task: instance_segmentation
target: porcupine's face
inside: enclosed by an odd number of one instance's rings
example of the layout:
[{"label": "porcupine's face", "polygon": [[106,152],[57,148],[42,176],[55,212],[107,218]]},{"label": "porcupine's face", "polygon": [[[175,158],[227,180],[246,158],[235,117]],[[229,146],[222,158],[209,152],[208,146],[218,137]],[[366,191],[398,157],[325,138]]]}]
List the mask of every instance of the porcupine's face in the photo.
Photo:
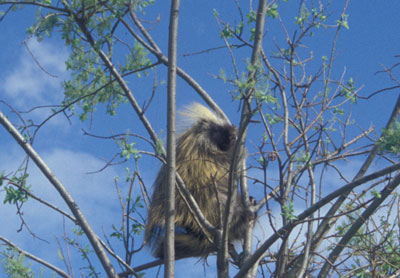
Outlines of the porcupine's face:
[{"label": "porcupine's face", "polygon": [[210,141],[215,144],[219,150],[225,152],[230,150],[235,143],[235,142],[237,138],[237,130],[234,126],[227,124],[222,125],[218,125],[214,123],[209,123],[209,129],[208,129]]}]

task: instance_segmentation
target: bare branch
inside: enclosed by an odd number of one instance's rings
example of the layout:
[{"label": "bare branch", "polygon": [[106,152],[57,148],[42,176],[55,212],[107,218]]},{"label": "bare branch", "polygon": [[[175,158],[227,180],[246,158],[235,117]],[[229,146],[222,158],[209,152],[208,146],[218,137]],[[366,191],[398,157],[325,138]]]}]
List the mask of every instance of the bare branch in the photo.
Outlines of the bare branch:
[{"label": "bare branch", "polygon": [[[134,22],[138,27],[141,32],[149,42],[151,44],[149,45],[138,36],[132,29],[126,21],[121,20],[130,33],[145,47],[157,57],[163,64],[168,65],[168,59],[161,51],[150,35],[137,18],[134,9],[133,5],[130,5],[130,14]],[[197,91],[197,92],[210,107],[213,110],[221,117],[225,119],[228,123],[230,122],[228,118],[225,114],[214,101],[200,85],[189,75],[185,71],[178,67],[177,68],[177,74],[188,83],[191,87]]]},{"label": "bare branch", "polygon": [[176,167],[176,81],[177,49],[178,25],[178,19],[180,3],[180,0],[174,0],[171,2],[169,30],[168,55],[168,74],[167,125],[167,169],[168,177],[167,186],[165,189],[165,194],[166,198],[165,203],[166,207],[165,214],[165,228],[166,234],[164,240],[164,252],[165,264],[164,278],[173,278],[175,270],[174,264],[175,262],[175,201]]},{"label": "bare branch", "polygon": [[400,163],[398,163],[363,177],[361,177],[351,182],[329,194],[305,210],[295,218],[297,220],[290,222],[282,227],[278,230],[263,243],[253,254],[249,259],[244,262],[240,270],[234,277],[240,277],[245,274],[248,270],[264,253],[274,242],[291,231],[294,227],[300,223],[306,218],[319,209],[334,199],[343,194],[348,192],[357,187],[367,182],[396,171],[400,169]]},{"label": "bare branch", "polygon": [[327,259],[320,272],[318,277],[322,278],[327,277],[329,272],[339,255],[343,250],[354,235],[371,215],[375,212],[380,205],[397,187],[400,183],[400,173],[380,192],[380,197],[376,196],[371,204],[359,217],[351,226],[349,230],[345,234],[338,243]]}]

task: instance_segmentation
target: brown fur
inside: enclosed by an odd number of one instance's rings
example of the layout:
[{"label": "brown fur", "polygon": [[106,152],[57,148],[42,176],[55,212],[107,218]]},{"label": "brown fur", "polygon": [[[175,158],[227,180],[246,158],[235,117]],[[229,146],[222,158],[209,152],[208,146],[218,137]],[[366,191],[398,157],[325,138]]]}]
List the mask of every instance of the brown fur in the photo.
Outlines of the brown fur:
[{"label": "brown fur", "polygon": [[[176,151],[176,164],[177,170],[205,216],[214,226],[219,227],[220,218],[224,213],[225,204],[227,199],[229,171],[232,155],[233,147],[236,141],[237,129],[199,104],[194,104],[181,114],[195,123],[178,137]],[[181,197],[177,194],[175,221],[176,230],[175,241],[175,257],[205,257],[216,250],[215,246],[209,242],[189,211]],[[154,257],[163,258],[164,218],[164,188],[167,178],[167,168],[163,165],[155,182],[145,235],[147,243],[152,246]],[[244,211],[239,197],[236,201],[234,214],[229,235],[231,240],[240,239],[244,233]],[[221,213],[219,208],[218,201],[221,207]]]}]

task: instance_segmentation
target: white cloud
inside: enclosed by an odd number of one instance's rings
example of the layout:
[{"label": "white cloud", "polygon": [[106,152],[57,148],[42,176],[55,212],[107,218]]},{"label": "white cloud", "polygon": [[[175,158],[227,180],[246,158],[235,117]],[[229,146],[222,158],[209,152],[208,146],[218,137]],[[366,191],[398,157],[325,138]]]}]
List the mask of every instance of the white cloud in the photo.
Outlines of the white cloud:
[{"label": "white cloud", "polygon": [[55,93],[61,89],[60,83],[66,76],[65,62],[68,57],[67,49],[58,45],[48,42],[38,42],[35,38],[28,41],[28,47],[32,55],[27,50],[23,45],[20,50],[20,55],[15,65],[11,67],[5,75],[1,79],[0,88],[9,99],[20,108],[30,108],[34,105],[50,103],[55,101],[61,97],[54,97],[62,95]]},{"label": "white cloud", "polygon": [[[253,239],[254,249],[258,247],[262,244],[282,226],[281,212],[279,204],[272,200],[269,201],[270,216],[260,213],[265,213],[266,209],[263,209],[259,212],[260,216],[257,220],[253,235]],[[338,173],[330,168],[325,170],[323,179],[321,196],[323,197],[345,185],[346,183]],[[341,160],[334,165],[341,170],[341,174],[349,181],[356,175],[362,163],[362,160],[355,160],[350,163]],[[304,242],[305,242],[308,225],[306,222],[296,226],[291,232],[289,238],[290,244],[296,243],[299,245]],[[298,215],[306,209],[305,201],[297,198],[294,203],[294,215]],[[314,215],[314,217],[325,216],[335,199],[333,202],[327,204],[318,210]],[[278,251],[282,240],[278,240],[273,244],[272,244],[268,251],[274,252]],[[325,250],[325,248],[333,242],[324,239],[318,250]],[[303,176],[298,183],[303,184],[308,184],[308,176]],[[315,175],[315,179],[319,182],[321,173],[320,170],[316,170]],[[276,176],[276,169],[270,169],[267,176]],[[259,189],[259,194],[255,196],[260,199],[263,195],[262,190]],[[313,227],[313,231],[315,232],[318,226],[318,222],[314,222]],[[333,234],[335,231],[333,227],[328,234],[328,236]],[[257,177],[258,172],[254,171],[250,173]],[[341,224],[341,218],[336,224]],[[271,226],[271,222],[274,226],[274,230]],[[262,176],[258,178],[262,180]],[[271,221],[267,219],[271,217]]]},{"label": "white cloud", "polygon": [[[109,213],[109,203],[116,199],[115,187],[113,180],[117,174],[113,169],[109,168],[97,174],[86,174],[103,168],[104,162],[87,153],[79,152],[75,152],[63,149],[55,149],[43,155],[46,161],[54,173],[61,181],[83,211],[89,214],[99,214],[105,216]],[[35,184],[33,190],[48,200],[63,204],[55,189],[46,181]],[[35,172],[31,178],[35,180],[44,179],[41,173]],[[107,220],[107,217],[102,218],[102,220]]]},{"label": "white cloud", "polygon": [[[86,173],[100,169],[104,166],[104,162],[87,153],[79,152],[74,152],[63,149],[55,149],[43,154],[43,158],[53,172],[61,181],[88,219],[95,217],[91,222],[99,227],[111,223],[115,216],[116,208],[113,204],[119,204],[113,180],[117,173],[114,169],[108,168],[100,173],[90,174]],[[31,189],[33,193],[67,211],[69,210],[58,193],[42,174],[36,167],[32,167],[28,174],[30,174],[28,182],[32,185]],[[39,222],[43,219],[43,215],[48,215],[48,208],[35,202],[29,202],[24,206],[25,210],[24,215],[34,223]],[[2,164],[7,160],[7,152],[5,158],[0,161],[0,170],[17,166],[8,164],[9,165]],[[17,152],[17,151],[8,154],[13,157]],[[47,224],[52,224],[50,220],[46,217]],[[102,216],[96,218],[96,215]]]},{"label": "white cloud", "polygon": [[[121,214],[113,180],[117,173],[114,169],[109,168],[102,172],[91,175],[86,172],[98,170],[104,166],[104,162],[87,153],[70,151],[63,149],[55,149],[43,154],[43,158],[55,174],[62,182],[74,199],[97,234],[102,236],[103,227],[108,235],[110,231],[111,223],[118,225]],[[29,234],[26,228],[21,232],[16,233],[21,223],[14,206],[1,204],[0,215],[0,223],[8,223],[2,226],[0,234],[12,241],[22,248],[55,264],[62,264],[57,254],[56,236],[62,242],[61,238],[64,232],[70,235],[73,224],[67,219],[65,220],[66,226],[65,231],[63,225],[63,219],[58,213],[35,201],[31,200],[23,205],[23,217],[29,227],[37,236],[49,242],[49,244],[34,238]],[[36,167],[31,167],[28,184],[32,185],[31,191],[41,198],[70,213],[63,201],[57,192]],[[23,153],[19,150],[14,148],[5,150],[3,145],[0,150],[3,155],[0,158],[0,169],[8,173],[17,168],[20,162],[17,158],[23,158]],[[0,201],[4,200],[4,192],[0,190]],[[81,263],[81,258],[77,255],[75,265]]]}]

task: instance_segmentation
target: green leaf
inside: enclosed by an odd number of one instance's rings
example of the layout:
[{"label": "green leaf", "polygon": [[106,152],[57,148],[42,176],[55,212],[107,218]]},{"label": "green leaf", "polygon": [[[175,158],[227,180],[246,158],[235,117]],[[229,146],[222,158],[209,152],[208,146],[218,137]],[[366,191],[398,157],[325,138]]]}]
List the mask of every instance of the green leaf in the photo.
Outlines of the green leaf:
[{"label": "green leaf", "polygon": [[373,189],[373,191],[371,193],[375,198],[380,199],[381,197],[380,191],[379,193],[376,189]]},{"label": "green leaf", "polygon": [[0,188],[2,186],[4,181],[5,173],[3,170],[0,175]]},{"label": "green leaf", "polygon": [[247,20],[247,24],[250,24],[256,21],[256,17],[257,15],[255,11],[253,10],[249,12],[246,16]]},{"label": "green leaf", "polygon": [[269,162],[268,159],[264,158],[265,157],[260,157],[258,160],[258,161],[263,168],[266,168],[267,167]]},{"label": "green leaf", "polygon": [[379,148],[380,154],[387,153],[395,155],[396,155],[400,154],[400,122],[396,121],[393,125],[386,129],[383,129],[382,135],[380,139],[378,140],[377,144]]},{"label": "green leaf", "polygon": [[283,215],[286,219],[290,221],[292,220],[296,220],[298,216],[294,215],[294,207],[293,202],[289,202],[289,205],[284,205],[282,206],[282,210],[281,215]]},{"label": "green leaf", "polygon": [[337,21],[338,25],[345,27],[347,29],[349,29],[348,20],[348,15],[344,14],[342,18],[342,19]]},{"label": "green leaf", "polygon": [[57,255],[63,262],[65,259],[64,255],[63,255],[61,250],[59,249],[57,249]]},{"label": "green leaf", "polygon": [[278,10],[277,12],[278,4],[274,3],[274,4],[270,6],[267,10],[267,16],[273,18],[273,19],[278,17],[279,15]]}]

